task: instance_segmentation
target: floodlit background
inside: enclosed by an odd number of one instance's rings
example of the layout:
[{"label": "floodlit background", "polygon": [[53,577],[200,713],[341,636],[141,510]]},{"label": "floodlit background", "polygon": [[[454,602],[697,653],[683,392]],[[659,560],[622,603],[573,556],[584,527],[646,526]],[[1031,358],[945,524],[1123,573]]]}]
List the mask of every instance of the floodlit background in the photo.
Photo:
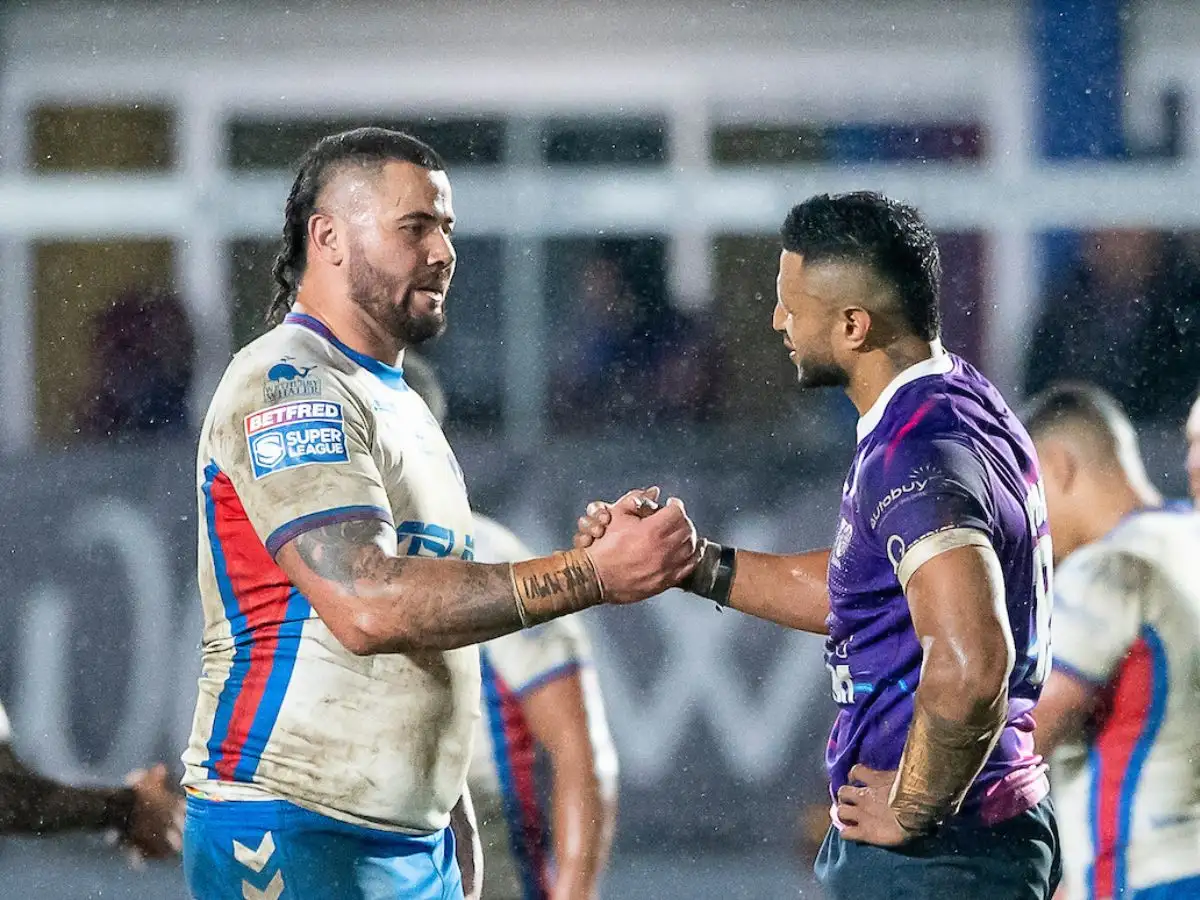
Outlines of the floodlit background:
[{"label": "floodlit background", "polygon": [[[298,155],[321,134],[366,123],[403,127],[432,143],[448,161],[462,237],[447,334],[429,352],[451,396],[448,430],[475,502],[541,550],[564,546],[584,502],[650,482],[683,496],[703,533],[751,548],[794,551],[827,543],[853,438],[854,410],[839,392],[802,395],[770,324],[780,224],[789,206],[816,192],[874,188],[918,205],[937,229],[943,249],[945,343],[980,366],[1014,400],[1060,376],[1089,378],[1116,393],[1142,425],[1152,475],[1169,495],[1184,492],[1182,420],[1200,382],[1200,6],[1183,0],[807,2],[253,2],[6,2],[0,13],[0,687],[24,758],[56,777],[110,782],[154,757],[176,763],[190,725],[200,628],[195,581],[194,434],[229,355],[261,331],[284,200]],[[827,800],[820,760],[833,711],[820,642],[677,596],[635,609],[588,612],[623,770],[621,819],[606,898],[819,897],[808,873]],[[0,843],[0,895],[33,898],[183,898],[177,865],[134,874],[93,839]]]}]

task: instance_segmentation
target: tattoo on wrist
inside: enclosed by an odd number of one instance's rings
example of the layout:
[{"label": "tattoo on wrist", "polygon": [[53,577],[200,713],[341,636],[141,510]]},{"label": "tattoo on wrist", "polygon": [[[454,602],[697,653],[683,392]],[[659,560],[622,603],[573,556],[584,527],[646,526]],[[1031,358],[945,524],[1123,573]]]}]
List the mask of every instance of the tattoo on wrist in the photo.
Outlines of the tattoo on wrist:
[{"label": "tattoo on wrist", "polygon": [[590,557],[584,550],[571,550],[536,559],[515,563],[511,567],[515,602],[523,627],[529,627],[603,602],[603,593],[600,581]]}]

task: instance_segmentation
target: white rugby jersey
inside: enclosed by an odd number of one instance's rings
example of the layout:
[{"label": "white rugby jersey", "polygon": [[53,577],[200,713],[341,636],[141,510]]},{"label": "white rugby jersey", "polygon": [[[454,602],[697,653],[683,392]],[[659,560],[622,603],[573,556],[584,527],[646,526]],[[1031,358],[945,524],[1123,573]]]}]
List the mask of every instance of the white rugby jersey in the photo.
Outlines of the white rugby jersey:
[{"label": "white rugby jersey", "polygon": [[[617,781],[617,756],[607,724],[589,642],[577,616],[567,616],[524,631],[499,637],[482,645],[483,715],[477,735],[469,779],[473,797],[485,799],[482,795],[498,796],[509,832],[510,856],[504,871],[514,870],[526,898],[549,897],[549,870],[548,827],[538,800],[534,778],[535,742],[521,707],[521,698],[557,678],[578,673],[582,685],[590,738],[597,768],[602,779]],[[508,529],[478,514],[475,519],[475,553],[479,562],[513,562],[531,558],[532,554]],[[484,867],[499,870],[498,861],[487,855]],[[496,804],[480,803],[482,809]]]},{"label": "white rugby jersey", "polygon": [[1200,553],[1200,516],[1190,511],[1155,511],[1138,512],[1124,520],[1108,537],[1071,555],[1056,571],[1052,639],[1055,668],[1097,686],[1101,703],[1086,736],[1057,750],[1051,772],[1071,898],[1110,898],[1200,874],[1200,579],[1196,575]]},{"label": "white rugby jersey", "polygon": [[9,721],[4,708],[0,703],[0,745],[6,744],[11,741],[11,730]]},{"label": "white rugby jersey", "polygon": [[460,467],[425,402],[403,382],[402,371],[352,350],[313,317],[295,313],[235,356],[216,391],[201,434],[198,458],[199,582],[205,617],[199,695],[182,783],[195,793],[225,799],[282,798],[347,822],[419,833],[442,830],[462,793],[481,699],[477,648],[358,657],[346,650],[273,560],[282,545],[312,528],[371,517],[396,527],[402,551],[412,555],[472,558],[473,523]]}]

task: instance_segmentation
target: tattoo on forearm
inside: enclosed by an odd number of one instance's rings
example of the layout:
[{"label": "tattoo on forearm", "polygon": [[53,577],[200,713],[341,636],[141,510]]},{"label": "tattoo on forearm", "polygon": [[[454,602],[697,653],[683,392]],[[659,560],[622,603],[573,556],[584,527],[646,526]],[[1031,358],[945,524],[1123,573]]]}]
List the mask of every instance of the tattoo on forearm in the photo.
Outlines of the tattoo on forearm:
[{"label": "tattoo on forearm", "polygon": [[556,553],[552,557],[535,559],[514,564],[512,570],[517,600],[523,624],[532,625],[598,604],[602,601],[602,589],[594,567],[585,551],[575,550],[564,553]]},{"label": "tattoo on forearm", "polygon": [[477,643],[522,627],[508,566],[469,563],[465,561],[399,556],[389,549],[388,524],[375,520],[357,520],[316,528],[297,537],[292,543],[301,561],[315,574],[336,584],[348,595],[361,600],[382,616],[383,631],[398,637],[387,645],[393,652],[412,649],[415,635],[419,646],[443,649]]}]

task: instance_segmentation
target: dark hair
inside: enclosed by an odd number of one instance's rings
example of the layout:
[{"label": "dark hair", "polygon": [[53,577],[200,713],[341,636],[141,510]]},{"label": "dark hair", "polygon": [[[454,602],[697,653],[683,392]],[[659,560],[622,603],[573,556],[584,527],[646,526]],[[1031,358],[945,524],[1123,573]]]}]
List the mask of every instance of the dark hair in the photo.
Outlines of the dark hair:
[{"label": "dark hair", "polygon": [[865,191],[836,195],[817,195],[792,208],[781,229],[784,250],[804,255],[806,265],[834,261],[864,263],[894,287],[906,320],[914,332],[924,340],[937,339],[940,329],[939,293],[941,273],[940,254],[934,235],[914,208],[874,192]]},{"label": "dark hair", "polygon": [[1103,440],[1110,449],[1116,449],[1119,431],[1125,428],[1132,429],[1128,416],[1118,401],[1103,389],[1084,382],[1059,382],[1034,396],[1023,407],[1021,417],[1030,436],[1035,439],[1055,429],[1065,427],[1082,427]]},{"label": "dark hair", "polygon": [[336,173],[349,166],[379,166],[390,161],[403,161],[431,170],[445,171],[445,165],[435,150],[411,135],[378,127],[365,127],[326,136],[311,147],[300,161],[299,170],[286,202],[281,247],[274,264],[273,275],[277,289],[267,315],[268,324],[274,324],[290,309],[305,265],[308,221],[314,213],[318,196]]}]

